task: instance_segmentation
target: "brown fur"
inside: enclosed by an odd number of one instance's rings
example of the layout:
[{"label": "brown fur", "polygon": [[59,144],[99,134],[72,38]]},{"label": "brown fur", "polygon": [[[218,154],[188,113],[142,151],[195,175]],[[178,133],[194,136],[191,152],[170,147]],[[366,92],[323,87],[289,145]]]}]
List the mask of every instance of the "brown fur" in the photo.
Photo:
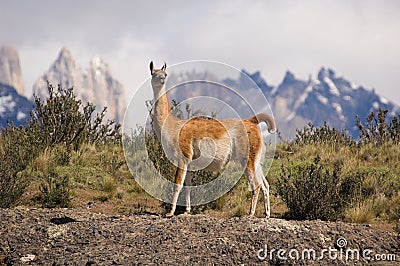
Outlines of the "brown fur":
[{"label": "brown fur", "polygon": [[[177,168],[175,179],[175,189],[172,201],[172,207],[167,216],[173,216],[175,211],[177,199],[184,183],[190,185],[190,177],[187,177],[188,167],[201,157],[207,158],[212,153],[213,157],[203,169],[211,171],[220,170],[233,158],[238,160],[245,168],[245,174],[251,187],[253,194],[250,215],[254,215],[257,201],[260,189],[262,189],[264,195],[265,211],[267,218],[270,214],[269,193],[269,186],[262,172],[260,162],[262,158],[263,146],[264,144],[258,123],[263,122],[267,123],[269,132],[273,133],[276,129],[275,122],[272,116],[262,113],[245,120],[235,119],[211,120],[198,117],[187,120],[179,120],[170,114],[170,105],[164,88],[166,75],[166,64],[159,70],[155,69],[151,61],[150,66],[152,77],[152,83],[155,100],[154,127],[157,136],[160,140],[165,139],[168,149],[172,150],[178,154],[179,164]],[[186,197],[187,203],[186,210],[190,213],[190,190],[186,190]],[[207,155],[202,154],[203,151]]]}]

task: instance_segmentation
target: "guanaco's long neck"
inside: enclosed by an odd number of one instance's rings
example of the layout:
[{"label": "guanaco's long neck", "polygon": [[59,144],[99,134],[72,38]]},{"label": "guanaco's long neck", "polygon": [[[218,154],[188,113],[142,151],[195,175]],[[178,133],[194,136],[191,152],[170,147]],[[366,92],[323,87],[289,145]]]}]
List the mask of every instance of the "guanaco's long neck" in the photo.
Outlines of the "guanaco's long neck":
[{"label": "guanaco's long neck", "polygon": [[163,126],[168,126],[168,128],[173,128],[173,126],[169,126],[176,121],[174,117],[170,112],[171,109],[169,101],[167,95],[165,91],[165,87],[163,87],[155,97],[154,100],[155,100],[154,109],[154,119],[153,124],[155,132],[158,138],[160,139],[161,134],[161,130]]}]

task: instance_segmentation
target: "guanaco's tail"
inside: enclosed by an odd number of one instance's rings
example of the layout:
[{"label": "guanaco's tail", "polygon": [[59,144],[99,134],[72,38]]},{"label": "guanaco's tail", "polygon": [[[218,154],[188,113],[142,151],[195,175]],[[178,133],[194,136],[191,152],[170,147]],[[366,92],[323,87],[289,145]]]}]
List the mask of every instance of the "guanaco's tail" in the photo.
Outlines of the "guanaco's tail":
[{"label": "guanaco's tail", "polygon": [[268,126],[268,132],[271,133],[275,133],[276,131],[276,124],[274,118],[270,115],[264,113],[260,113],[254,116],[249,119],[251,122],[259,124],[261,122],[265,122]]}]

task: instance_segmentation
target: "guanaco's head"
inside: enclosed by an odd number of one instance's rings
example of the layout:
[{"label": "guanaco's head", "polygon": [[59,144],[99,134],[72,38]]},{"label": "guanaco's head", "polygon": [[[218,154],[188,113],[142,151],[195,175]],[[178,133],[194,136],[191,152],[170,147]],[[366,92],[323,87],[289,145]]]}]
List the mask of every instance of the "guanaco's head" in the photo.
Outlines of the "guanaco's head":
[{"label": "guanaco's head", "polygon": [[165,71],[167,66],[165,62],[164,63],[161,69],[155,69],[153,63],[153,61],[151,61],[150,64],[150,69],[152,77],[151,82],[152,85],[154,90],[158,90],[157,91],[153,91],[158,93],[165,84],[166,77],[167,75]]}]

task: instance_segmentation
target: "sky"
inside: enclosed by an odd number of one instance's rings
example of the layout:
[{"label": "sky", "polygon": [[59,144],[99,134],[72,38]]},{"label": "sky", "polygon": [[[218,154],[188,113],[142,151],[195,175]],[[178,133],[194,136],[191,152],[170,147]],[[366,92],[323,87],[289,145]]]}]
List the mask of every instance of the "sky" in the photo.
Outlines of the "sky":
[{"label": "sky", "polygon": [[68,48],[79,65],[85,68],[93,56],[98,55],[108,64],[113,74],[124,85],[128,98],[149,76],[149,63],[152,59],[159,66],[165,61],[170,65],[190,60],[210,60],[222,62],[250,72],[259,71],[269,85],[279,85],[288,69],[301,79],[308,79],[309,75],[315,76],[321,67],[328,67],[356,84],[372,89],[395,103],[400,104],[400,0],[321,0],[299,1],[282,0],[270,1],[255,0],[251,1],[174,1],[132,1],[116,0],[56,1],[0,0],[0,45],[14,46],[19,52],[26,90],[29,94],[35,80],[45,72],[56,58],[62,47]]}]

